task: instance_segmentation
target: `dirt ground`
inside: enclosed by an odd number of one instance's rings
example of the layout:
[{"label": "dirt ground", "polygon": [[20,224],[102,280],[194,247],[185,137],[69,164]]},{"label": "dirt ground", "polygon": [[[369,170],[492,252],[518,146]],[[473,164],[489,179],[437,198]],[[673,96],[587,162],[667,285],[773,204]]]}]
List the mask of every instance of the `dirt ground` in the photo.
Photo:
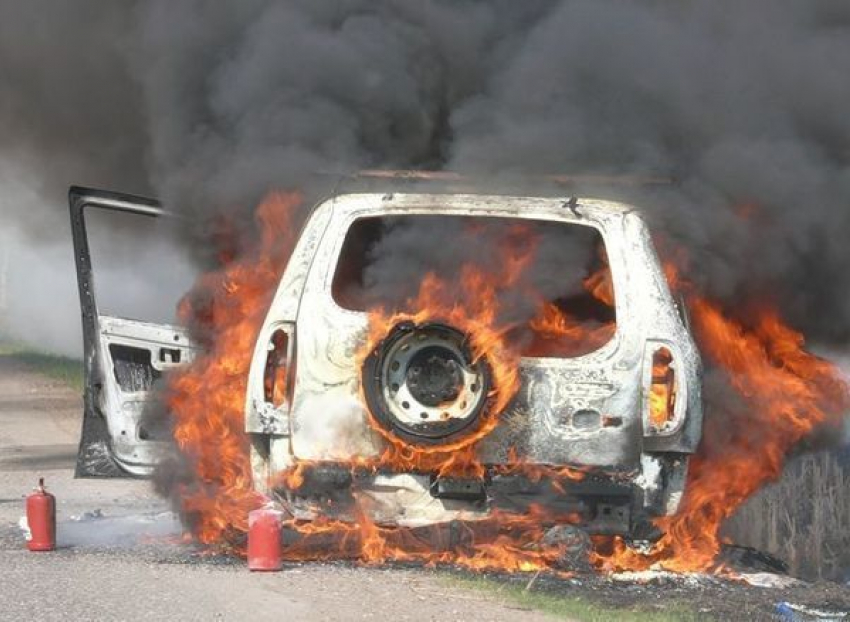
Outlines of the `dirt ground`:
[{"label": "dirt ground", "polygon": [[[244,620],[284,619],[299,620],[508,620],[519,622],[554,619],[513,594],[529,585],[531,576],[494,576],[469,586],[469,573],[404,567],[368,568],[346,563],[290,565],[281,573],[249,574],[241,560],[208,555],[180,540],[181,526],[165,502],[154,495],[148,482],[137,480],[74,480],[73,469],[82,403],[77,392],[22,365],[13,358],[0,356],[0,620]],[[560,614],[559,619],[633,619],[634,609],[649,614],[638,619],[707,619],[730,620],[773,619],[776,605],[782,601],[850,612],[850,589],[835,584],[803,585],[781,588],[757,588],[711,577],[652,576],[626,580],[590,575],[564,580],[542,575],[535,578],[530,591],[560,599],[578,598],[604,608],[592,614]],[[51,554],[26,552],[18,523],[23,513],[23,500],[41,475],[57,498],[59,549]]]}]

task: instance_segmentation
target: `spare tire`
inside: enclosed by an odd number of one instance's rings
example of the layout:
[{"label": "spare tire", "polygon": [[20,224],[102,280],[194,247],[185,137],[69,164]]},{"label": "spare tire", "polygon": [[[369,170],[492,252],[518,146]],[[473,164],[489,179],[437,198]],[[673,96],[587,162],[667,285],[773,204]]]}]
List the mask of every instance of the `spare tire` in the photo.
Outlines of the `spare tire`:
[{"label": "spare tire", "polygon": [[434,322],[417,325],[410,321],[397,324],[369,354],[363,363],[361,380],[365,399],[370,412],[383,429],[400,439],[411,444],[435,445],[455,442],[479,429],[488,414],[492,384],[491,368],[485,358],[474,359],[467,335],[454,327]]}]

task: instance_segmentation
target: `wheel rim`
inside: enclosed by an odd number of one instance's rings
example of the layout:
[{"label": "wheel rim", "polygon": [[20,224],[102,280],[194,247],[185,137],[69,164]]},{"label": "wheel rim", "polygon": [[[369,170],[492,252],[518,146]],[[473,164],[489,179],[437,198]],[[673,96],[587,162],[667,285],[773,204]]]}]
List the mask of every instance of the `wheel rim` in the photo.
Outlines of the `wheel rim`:
[{"label": "wheel rim", "polygon": [[367,357],[363,371],[364,391],[370,411],[384,428],[409,442],[436,443],[452,440],[474,429],[486,410],[491,381],[489,365],[484,359],[474,360],[465,334],[455,328],[439,323],[428,323],[417,326],[410,321],[395,326]]}]

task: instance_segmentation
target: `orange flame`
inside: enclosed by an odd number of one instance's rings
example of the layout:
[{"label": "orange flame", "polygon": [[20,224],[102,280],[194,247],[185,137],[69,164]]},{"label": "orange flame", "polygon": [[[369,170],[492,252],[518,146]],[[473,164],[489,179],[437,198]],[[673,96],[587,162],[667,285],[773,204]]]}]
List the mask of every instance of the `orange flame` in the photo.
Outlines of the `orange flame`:
[{"label": "orange flame", "polygon": [[603,543],[596,557],[597,566],[606,569],[642,569],[654,565],[674,571],[703,571],[717,568],[715,562],[720,546],[719,532],[723,523],[748,497],[765,484],[780,477],[786,455],[820,424],[839,424],[850,403],[847,387],[832,364],[805,351],[803,336],[785,325],[774,310],[764,309],[747,325],[725,316],[718,305],[698,294],[692,286],[681,278],[673,265],[666,265],[669,280],[687,296],[697,339],[704,357],[723,373],[742,401],[740,409],[721,412],[707,411],[701,446],[691,462],[687,486],[680,510],[676,515],[658,521],[665,534],[649,554],[643,555],[628,548],[621,541]]},{"label": "orange flame", "polygon": [[454,524],[450,529],[445,525],[434,525],[418,528],[387,527],[376,524],[363,512],[355,522],[337,521],[322,517],[309,522],[287,521],[283,527],[289,535],[285,549],[287,560],[327,560],[343,558],[356,559],[367,564],[382,564],[389,560],[425,563],[429,566],[450,564],[473,570],[531,571],[558,568],[568,556],[564,542],[541,542],[546,529],[555,524],[568,524],[578,522],[580,517],[572,515],[558,516],[539,506],[531,506],[524,515],[496,510],[484,520]]},{"label": "orange flame", "polygon": [[[597,538],[594,562],[600,570],[637,569],[656,565],[673,570],[703,570],[715,568],[721,524],[751,493],[780,474],[785,456],[819,424],[836,422],[850,402],[846,387],[832,366],[805,351],[803,337],[784,324],[774,310],[763,310],[747,323],[731,318],[668,265],[668,281],[687,297],[697,339],[706,360],[719,369],[740,398],[740,407],[707,413],[703,442],[692,460],[685,496],[678,515],[658,521],[665,534],[648,555],[632,550],[617,538]],[[252,488],[248,441],[242,422],[247,376],[257,334],[294,242],[291,221],[297,195],[272,195],[258,210],[263,236],[256,253],[228,263],[221,270],[204,275],[179,309],[182,320],[209,335],[206,351],[170,378],[168,402],[174,417],[174,439],[196,476],[179,490],[183,512],[193,517],[195,534],[202,543],[219,543],[247,529],[247,513],[263,500]],[[524,242],[521,226],[505,241],[502,265],[492,267],[464,266],[455,282],[443,281],[433,274],[425,275],[416,297],[401,311],[372,310],[366,342],[358,354],[361,360],[399,321],[444,321],[469,334],[474,357],[487,357],[495,375],[492,415],[475,434],[450,446],[414,448],[397,440],[373,420],[372,425],[388,440],[386,452],[376,461],[355,460],[351,468],[410,470],[479,477],[486,471],[475,455],[475,442],[490,432],[519,386],[518,367],[523,351],[509,336],[518,327],[500,323],[498,292],[518,285],[535,247]],[[455,564],[475,569],[536,570],[557,567],[564,553],[562,544],[537,545],[548,526],[577,521],[577,516],[553,516],[540,506],[520,515],[501,511],[473,524],[463,524],[460,541],[449,544],[437,527],[419,530],[375,525],[363,511],[354,524],[323,518],[307,523],[290,520],[286,526],[296,540],[287,544],[286,555],[293,559],[354,557],[373,564],[391,559]],[[595,348],[611,337],[615,328],[613,321],[588,329],[555,305],[539,299],[539,314],[528,326],[537,340],[530,350],[545,356],[547,341],[570,343],[586,339]],[[554,488],[561,491],[585,475],[582,470],[523,464],[517,457],[503,472],[550,479]],[[614,304],[610,272],[607,266],[584,281],[586,289],[602,304]],[[304,483],[306,462],[277,476],[291,490]],[[658,411],[669,407],[676,395],[662,383],[652,397]],[[284,391],[282,380],[269,387],[277,404]]]},{"label": "orange flame", "polygon": [[233,531],[247,531],[247,513],[262,501],[252,486],[248,439],[244,429],[244,406],[248,372],[256,337],[294,241],[291,216],[300,199],[298,195],[273,194],[258,208],[257,217],[263,233],[257,253],[229,263],[223,269],[203,275],[190,294],[182,300],[178,312],[182,322],[211,336],[208,349],[189,365],[173,373],[170,378],[167,399],[174,421],[173,436],[181,452],[194,469],[194,480],[178,490],[183,512],[192,519],[195,535],[203,544],[221,541]]},{"label": "orange flame", "polygon": [[385,313],[383,309],[372,310],[369,317],[369,332],[365,343],[357,355],[358,362],[362,361],[397,323],[410,320],[418,324],[428,321],[440,321],[448,323],[469,335],[474,360],[486,357],[493,373],[492,406],[483,425],[467,437],[448,444],[426,447],[413,447],[388,432],[370,416],[370,425],[388,441],[387,449],[378,464],[402,471],[414,470],[435,471],[442,475],[484,476],[484,468],[475,456],[474,442],[486,436],[498,423],[498,416],[519,388],[519,353],[507,344],[505,334],[509,326],[498,326],[498,283],[514,283],[529,260],[528,256],[514,258],[498,271],[486,273],[472,265],[463,266],[457,283],[451,284],[441,280],[431,272],[422,281],[417,297],[406,304],[411,311]]},{"label": "orange flame", "polygon": [[[617,327],[614,321],[600,323],[596,326],[586,321],[580,321],[572,316],[552,302],[541,301],[539,313],[528,324],[536,339],[527,353],[531,356],[578,356],[596,350],[612,338]],[[600,255],[603,264],[583,281],[584,288],[595,299],[608,307],[614,308],[614,291],[612,277],[605,252],[601,250]]]}]

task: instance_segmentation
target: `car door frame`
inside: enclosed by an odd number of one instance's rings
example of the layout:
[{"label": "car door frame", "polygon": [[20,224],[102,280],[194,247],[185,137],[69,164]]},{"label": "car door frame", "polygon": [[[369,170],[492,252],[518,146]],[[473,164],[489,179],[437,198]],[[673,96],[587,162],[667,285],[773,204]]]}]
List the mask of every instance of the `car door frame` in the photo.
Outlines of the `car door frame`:
[{"label": "car door frame", "polygon": [[[69,203],[72,238],[79,291],[83,339],[84,388],[83,395],[83,420],[75,472],[75,477],[121,477],[150,475],[154,465],[144,465],[138,468],[130,468],[116,459],[108,416],[102,403],[103,394],[108,388],[104,384],[111,382],[110,371],[103,368],[100,315],[95,294],[95,279],[89,243],[85,212],[89,208],[128,213],[153,218],[171,215],[155,199],[116,192],[76,186],[72,186],[69,191]],[[128,319],[128,323],[147,324],[150,331],[155,332],[159,328],[167,329],[172,332],[181,330],[176,327],[151,324]]]}]

